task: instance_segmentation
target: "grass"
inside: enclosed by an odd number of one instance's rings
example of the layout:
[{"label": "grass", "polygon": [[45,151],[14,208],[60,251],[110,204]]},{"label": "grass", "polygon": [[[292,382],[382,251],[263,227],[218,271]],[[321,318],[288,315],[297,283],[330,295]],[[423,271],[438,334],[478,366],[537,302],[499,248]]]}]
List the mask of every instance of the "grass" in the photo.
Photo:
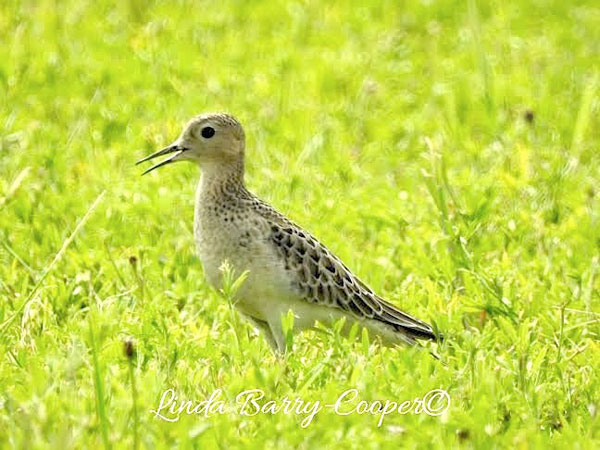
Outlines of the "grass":
[{"label": "grass", "polygon": [[[259,2],[7,1],[0,6],[0,375],[0,445],[6,448],[230,448],[449,447],[482,448],[591,448],[600,446],[600,305],[600,144],[599,9],[597,2],[523,1],[384,1],[376,3]],[[382,349],[358,328],[352,341],[342,339],[336,330],[285,337],[292,350],[284,359],[274,358],[264,340],[233,313],[229,302],[208,287],[193,251],[193,196],[198,170],[190,165],[170,166],[142,179],[134,161],[174,139],[189,116],[209,110],[230,110],[245,124],[248,140],[248,186],[315,234],[377,291],[420,318],[433,322],[448,338],[437,350],[440,361],[417,349]],[[364,400],[412,400],[435,388],[446,389],[452,401],[443,416],[389,415],[378,428],[378,418],[370,414],[339,416],[324,410],[305,429],[296,415],[187,414],[171,424],[150,414],[169,387],[182,399],[205,400],[218,388],[228,405],[244,389],[261,388],[268,399],[296,398],[333,402],[345,390],[356,387]],[[285,317],[286,330],[293,326],[293,317]]]}]

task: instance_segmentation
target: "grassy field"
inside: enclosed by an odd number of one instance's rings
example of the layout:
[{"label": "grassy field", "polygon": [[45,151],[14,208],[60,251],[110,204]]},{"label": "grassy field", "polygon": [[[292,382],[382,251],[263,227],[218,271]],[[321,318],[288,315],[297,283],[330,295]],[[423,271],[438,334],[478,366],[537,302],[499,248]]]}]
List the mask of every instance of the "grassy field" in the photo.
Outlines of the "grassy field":
[{"label": "grassy field", "polygon": [[[600,5],[594,1],[385,1],[377,3],[253,2],[5,0],[0,8],[0,446],[6,448],[418,448],[600,448],[600,68]],[[215,109],[231,112],[244,123],[248,140],[247,183],[251,190],[318,236],[376,291],[418,317],[435,322],[448,339],[434,349],[440,360],[419,349],[382,349],[357,331],[356,341],[341,339],[336,331],[300,335],[286,358],[276,359],[265,341],[231,311],[228,301],[207,286],[193,248],[192,221],[197,168],[181,163],[142,177],[134,161],[172,141],[190,116]],[[409,401],[439,387],[451,396],[450,407],[442,416],[389,414],[378,428],[378,415],[321,412],[303,429],[301,414],[242,415],[233,407],[239,391],[262,388],[267,399],[281,401],[285,397],[333,403],[342,392],[355,387],[363,400]],[[164,392],[171,387],[181,399],[205,400],[218,388],[227,407],[223,414],[183,415],[174,423],[154,415]]]}]

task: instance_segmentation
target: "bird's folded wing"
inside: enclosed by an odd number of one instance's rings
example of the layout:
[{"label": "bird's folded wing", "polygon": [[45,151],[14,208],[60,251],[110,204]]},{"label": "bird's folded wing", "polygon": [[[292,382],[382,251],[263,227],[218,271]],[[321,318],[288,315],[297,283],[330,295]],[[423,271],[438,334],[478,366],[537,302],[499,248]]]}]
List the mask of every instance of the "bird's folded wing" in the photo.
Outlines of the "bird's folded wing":
[{"label": "bird's folded wing", "polygon": [[356,277],[343,263],[315,238],[282,216],[278,216],[282,219],[279,223],[272,221],[270,225],[270,236],[284,262],[286,269],[294,281],[294,287],[306,301],[331,307],[339,308],[352,314],[358,318],[367,318],[383,322],[412,337],[433,339],[437,337],[429,325],[405,313],[376,295],[373,291]]}]

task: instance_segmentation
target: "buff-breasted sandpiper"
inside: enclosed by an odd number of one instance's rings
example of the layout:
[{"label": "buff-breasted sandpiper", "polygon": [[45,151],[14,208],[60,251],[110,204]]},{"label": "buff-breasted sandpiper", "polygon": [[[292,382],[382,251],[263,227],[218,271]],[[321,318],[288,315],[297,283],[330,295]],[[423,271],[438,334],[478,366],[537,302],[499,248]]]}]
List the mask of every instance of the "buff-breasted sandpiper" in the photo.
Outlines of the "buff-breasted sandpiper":
[{"label": "buff-breasted sandpiper", "polygon": [[329,325],[345,316],[347,329],[357,320],[373,335],[379,336],[385,345],[414,344],[416,339],[434,339],[438,337],[431,326],[407,314],[377,295],[345,266],[333,253],[309,233],[248,191],[244,182],[245,134],[240,123],[229,114],[210,113],[194,117],[173,144],[139,161],[140,163],[162,155],[170,155],[167,159],[149,168],[145,173],[167,164],[183,160],[195,162],[200,166],[202,174],[197,189],[194,222],[194,233],[198,251],[208,283],[219,289],[222,281],[222,263],[227,260],[237,274],[248,271],[246,279],[236,294],[236,308],[261,330],[272,347],[282,353],[286,347],[281,318],[290,310],[294,313],[294,331],[313,327],[317,321]]}]

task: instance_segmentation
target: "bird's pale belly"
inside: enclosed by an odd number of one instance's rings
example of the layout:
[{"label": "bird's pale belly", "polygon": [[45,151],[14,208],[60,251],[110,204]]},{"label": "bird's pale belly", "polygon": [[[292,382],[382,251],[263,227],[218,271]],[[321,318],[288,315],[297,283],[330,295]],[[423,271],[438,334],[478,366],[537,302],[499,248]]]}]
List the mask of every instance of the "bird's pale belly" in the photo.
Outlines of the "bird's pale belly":
[{"label": "bird's pale belly", "polygon": [[292,293],[289,280],[286,275],[283,265],[273,250],[266,242],[259,239],[249,239],[245,236],[225,227],[212,233],[202,229],[196,231],[196,238],[198,255],[202,263],[206,279],[215,289],[220,289],[222,285],[222,265],[227,260],[234,271],[234,277],[238,277],[248,270],[247,277],[237,293],[235,299],[237,308],[243,313],[251,317],[261,320],[267,320],[272,313],[273,305],[285,300],[286,293]]}]

